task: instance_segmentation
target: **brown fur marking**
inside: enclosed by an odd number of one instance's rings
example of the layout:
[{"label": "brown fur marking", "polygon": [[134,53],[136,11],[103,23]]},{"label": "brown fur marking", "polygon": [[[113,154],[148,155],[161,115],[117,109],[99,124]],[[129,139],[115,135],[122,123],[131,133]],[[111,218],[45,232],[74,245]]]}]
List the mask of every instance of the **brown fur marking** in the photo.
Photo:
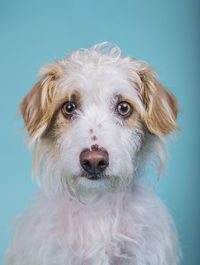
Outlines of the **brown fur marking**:
[{"label": "brown fur marking", "polygon": [[118,97],[118,103],[122,102],[123,101],[127,102],[132,106],[133,110],[133,111],[129,117],[125,118],[124,117],[124,122],[126,126],[131,127],[129,128],[134,127],[140,129],[142,129],[142,124],[141,117],[138,105],[133,100],[125,98],[120,95]]},{"label": "brown fur marking", "polygon": [[32,89],[23,100],[21,103],[20,108],[21,106],[21,112],[25,123],[25,127],[28,131],[30,136],[33,136],[40,128],[44,127],[44,129],[47,127],[48,123],[52,117],[53,116],[53,112],[51,108],[48,107],[52,104],[52,100],[55,96],[56,91],[55,88],[54,81],[57,77],[54,76],[52,72],[49,73],[51,74],[47,75],[46,75],[37,82]]},{"label": "brown fur marking", "polygon": [[144,112],[143,118],[145,122],[147,127],[150,132],[160,136],[168,134],[178,127],[176,124],[176,120],[178,111],[177,101],[173,94],[166,89],[155,77],[155,73],[149,66],[147,69],[137,73],[140,75],[142,83],[140,90],[140,92],[145,109],[145,114]]}]

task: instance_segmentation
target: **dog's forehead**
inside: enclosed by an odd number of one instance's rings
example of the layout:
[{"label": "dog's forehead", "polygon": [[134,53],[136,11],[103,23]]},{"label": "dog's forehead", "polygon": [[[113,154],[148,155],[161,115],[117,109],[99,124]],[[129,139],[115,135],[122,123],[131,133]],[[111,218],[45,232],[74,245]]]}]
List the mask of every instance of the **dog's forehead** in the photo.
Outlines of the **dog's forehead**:
[{"label": "dog's forehead", "polygon": [[132,79],[135,78],[135,84],[131,83],[129,79],[129,72],[127,67],[117,64],[110,65],[104,64],[95,64],[90,62],[78,67],[69,69],[64,77],[67,81],[68,84],[66,85],[64,90],[67,92],[73,93],[73,91],[77,91],[80,93],[82,100],[87,101],[106,101],[110,99],[114,96],[121,95],[124,97],[139,101],[139,98],[137,86],[139,86],[140,81],[139,77],[136,72],[132,73]]}]

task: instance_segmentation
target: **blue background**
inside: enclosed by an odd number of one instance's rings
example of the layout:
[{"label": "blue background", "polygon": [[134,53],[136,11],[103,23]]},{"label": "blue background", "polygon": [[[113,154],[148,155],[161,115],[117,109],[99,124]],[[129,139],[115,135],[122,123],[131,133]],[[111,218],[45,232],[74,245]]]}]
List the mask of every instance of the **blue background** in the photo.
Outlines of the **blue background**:
[{"label": "blue background", "polygon": [[168,167],[166,173],[157,185],[159,194],[168,206],[177,224],[183,255],[182,265],[199,265],[200,257],[199,245],[200,241],[200,194],[200,183],[199,176],[200,168],[199,157],[200,153],[199,136],[200,121],[199,114],[200,53],[199,20],[199,1],[190,0],[145,0],[131,1],[103,0],[99,1],[91,0],[78,1],[74,0],[66,1],[36,0],[32,1],[22,0],[15,1],[7,0],[0,0],[0,90],[1,107],[0,116],[1,122],[0,155],[0,260],[1,260],[9,241],[10,236],[8,223],[19,213],[23,210],[31,195],[37,188],[36,184],[31,184],[31,156],[23,142],[24,134],[17,134],[23,124],[22,119],[16,119],[18,106],[20,102],[36,80],[38,70],[44,63],[53,61],[54,57],[61,59],[70,50],[82,47],[88,48],[92,45],[106,40],[117,44],[122,48],[124,53],[139,59],[145,60],[157,70],[161,80],[176,96],[180,105],[179,124],[183,134],[177,136],[175,141],[170,141]]}]

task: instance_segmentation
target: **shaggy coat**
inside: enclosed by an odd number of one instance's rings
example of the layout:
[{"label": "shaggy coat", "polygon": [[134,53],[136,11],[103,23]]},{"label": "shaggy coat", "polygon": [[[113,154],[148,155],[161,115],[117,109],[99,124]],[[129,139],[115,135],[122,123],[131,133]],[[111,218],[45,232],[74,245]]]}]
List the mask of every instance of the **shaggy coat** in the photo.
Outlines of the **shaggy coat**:
[{"label": "shaggy coat", "polygon": [[[39,192],[35,195],[31,206],[20,216],[15,229],[13,240],[6,253],[5,260],[6,265],[177,265],[179,258],[179,249],[175,225],[167,209],[154,192],[142,185],[141,180],[144,165],[154,162],[157,166],[160,173],[165,167],[166,160],[165,137],[176,129],[177,105],[175,97],[160,83],[154,70],[145,62],[128,57],[122,57],[120,48],[108,43],[101,43],[90,48],[73,51],[63,60],[43,66],[39,73],[39,80],[21,103],[21,111],[29,137],[29,143],[33,156],[33,173],[41,187]],[[106,164],[104,159],[98,172],[88,168],[88,161],[83,165],[80,156],[86,150],[90,154],[106,152]]]}]

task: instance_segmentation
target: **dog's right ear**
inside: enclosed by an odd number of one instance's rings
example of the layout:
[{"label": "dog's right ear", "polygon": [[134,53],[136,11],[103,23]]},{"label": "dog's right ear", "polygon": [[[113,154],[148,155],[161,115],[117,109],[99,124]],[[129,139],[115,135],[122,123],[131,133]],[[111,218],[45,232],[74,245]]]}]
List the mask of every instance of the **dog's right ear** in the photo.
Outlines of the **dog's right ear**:
[{"label": "dog's right ear", "polygon": [[53,114],[50,107],[53,98],[56,92],[55,88],[55,84],[56,80],[60,77],[61,71],[56,64],[47,64],[40,69],[39,76],[40,76],[39,80],[33,87],[31,91],[27,94],[23,100],[20,105],[21,113],[25,123],[25,129],[27,129],[30,137],[35,139],[41,136],[44,132],[48,124],[51,119]]},{"label": "dog's right ear", "polygon": [[146,62],[133,59],[135,69],[136,67],[136,72],[140,78],[141,83],[138,89],[144,108],[144,113],[141,115],[144,121],[149,132],[158,136],[162,137],[170,133],[175,129],[178,129],[177,122],[176,124],[178,109],[178,105],[175,96],[166,88],[159,82],[156,73]]}]

